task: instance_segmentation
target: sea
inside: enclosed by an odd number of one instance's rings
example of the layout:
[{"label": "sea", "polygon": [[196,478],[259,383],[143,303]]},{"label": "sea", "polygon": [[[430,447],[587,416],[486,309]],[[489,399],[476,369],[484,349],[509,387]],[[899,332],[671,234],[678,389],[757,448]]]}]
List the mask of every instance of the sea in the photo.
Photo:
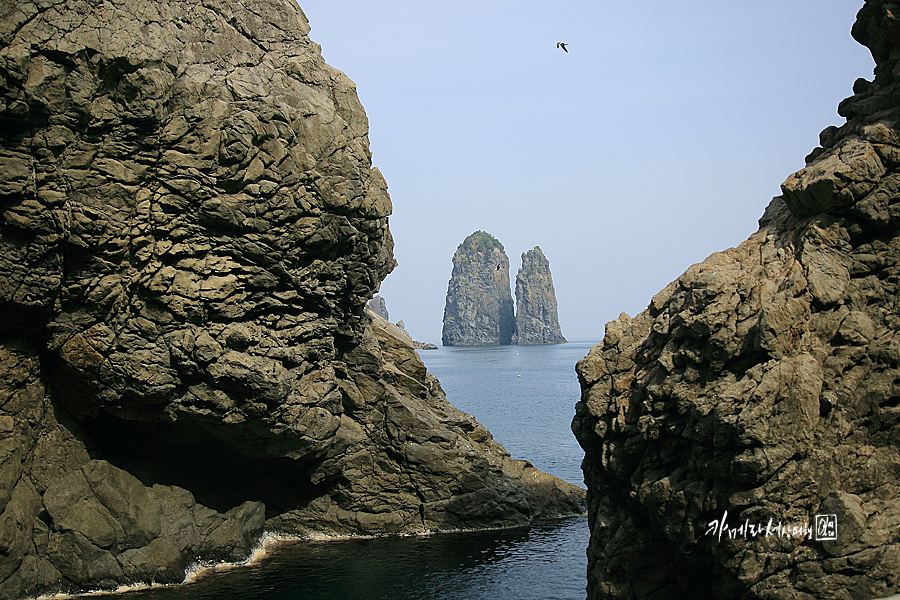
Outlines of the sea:
[{"label": "sea", "polygon": [[[188,584],[133,589],[116,593],[114,597],[132,600],[456,600],[585,600],[588,533],[586,517],[573,517],[511,529],[412,537],[269,543],[250,563],[238,567],[198,570]],[[450,403],[475,416],[516,459],[527,459],[538,468],[577,485],[584,486],[580,465],[583,453],[569,428],[580,393],[574,369],[576,361],[587,354],[594,342],[573,342],[561,345],[468,347],[418,351],[429,370],[438,377]]]}]

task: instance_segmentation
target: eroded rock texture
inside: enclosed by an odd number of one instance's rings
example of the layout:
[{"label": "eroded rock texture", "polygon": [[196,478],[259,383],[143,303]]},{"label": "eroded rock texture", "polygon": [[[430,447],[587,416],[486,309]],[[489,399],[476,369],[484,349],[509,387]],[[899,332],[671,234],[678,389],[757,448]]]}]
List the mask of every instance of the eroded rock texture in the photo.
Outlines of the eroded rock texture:
[{"label": "eroded rock texture", "polygon": [[[583,394],[572,426],[586,453],[584,468],[589,490],[589,598],[790,598],[803,599],[883,597],[900,590],[900,201],[900,82],[897,77],[900,24],[895,4],[871,0],[860,11],[852,35],[871,49],[877,64],[874,82],[856,81],[854,95],[839,106],[847,124],[825,130],[805,169],[788,178],[760,221],[760,230],[738,247],[710,256],[659,293],[643,313],[609,323],[604,341],[577,365]],[[817,541],[814,535],[765,535],[766,526],[813,524],[816,513],[837,515],[837,541]],[[746,523],[763,526],[763,533],[739,532],[719,538],[709,524],[726,516],[732,531]]]},{"label": "eroded rock texture", "polygon": [[535,248],[522,254],[522,265],[519,269],[516,278],[516,327],[512,339],[512,344],[523,345],[552,344],[567,343],[559,327],[557,303],[548,260],[537,245]]},{"label": "eroded rock texture", "polygon": [[187,560],[245,557],[264,528],[298,534],[380,534],[519,524],[536,517],[579,512],[579,490],[509,458],[474,419],[452,408],[413,350],[368,318],[363,307],[394,264],[387,218],[391,207],[384,180],[370,162],[366,117],[349,79],[324,63],[301,11],[290,0],[136,0],[112,2],[20,0],[0,3],[0,435],[0,599],[141,581],[179,581]]},{"label": "eroded rock texture", "polygon": [[509,279],[509,260],[500,242],[488,233],[477,231],[465,239],[459,246],[453,256],[453,268],[447,294],[443,319],[442,344],[448,346],[510,345],[515,329],[515,317]]}]

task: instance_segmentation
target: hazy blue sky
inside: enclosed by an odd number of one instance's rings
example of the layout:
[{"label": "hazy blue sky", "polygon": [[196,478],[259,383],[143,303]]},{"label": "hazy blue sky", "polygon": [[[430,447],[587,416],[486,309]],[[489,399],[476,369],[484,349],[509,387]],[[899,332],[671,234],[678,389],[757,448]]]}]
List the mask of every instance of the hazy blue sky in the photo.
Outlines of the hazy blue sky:
[{"label": "hazy blue sky", "polygon": [[[439,344],[452,253],[467,235],[481,228],[504,243],[514,281],[521,253],[539,244],[550,261],[563,333],[571,340],[601,340],[605,324],[623,311],[633,316],[645,308],[653,295],[691,266],[713,252],[737,245],[757,229],[757,220],[786,177],[804,166],[804,158],[817,144],[820,130],[845,121],[835,113],[838,102],[851,94],[855,78],[872,78],[872,57],[849,33],[862,0],[569,1],[564,3],[478,0],[395,2],[315,0],[300,2],[327,62],[346,73],[355,83],[369,119],[373,162],[386,177],[394,208],[390,221],[399,265],[381,286],[392,321],[403,320],[414,338]],[[568,54],[556,48],[557,41],[569,43]]]}]

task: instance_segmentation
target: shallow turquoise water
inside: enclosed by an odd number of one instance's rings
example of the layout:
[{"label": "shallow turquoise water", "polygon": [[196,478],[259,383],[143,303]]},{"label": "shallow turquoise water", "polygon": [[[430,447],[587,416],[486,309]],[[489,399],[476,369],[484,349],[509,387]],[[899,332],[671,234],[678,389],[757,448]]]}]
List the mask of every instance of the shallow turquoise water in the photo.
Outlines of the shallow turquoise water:
[{"label": "shallow turquoise water", "polygon": [[[133,591],[117,596],[131,600],[451,600],[584,600],[586,579],[586,548],[589,535],[586,518],[573,518],[504,531],[461,533],[424,537],[316,542],[296,542],[275,547],[258,563],[226,571],[209,573],[190,585]],[[582,484],[580,462],[583,455],[569,428],[579,390],[573,365],[590,350],[591,343],[572,343],[560,346],[451,348],[419,352],[431,372],[438,376],[449,400],[461,409],[474,415],[515,458],[527,459],[537,467],[573,483]]]}]

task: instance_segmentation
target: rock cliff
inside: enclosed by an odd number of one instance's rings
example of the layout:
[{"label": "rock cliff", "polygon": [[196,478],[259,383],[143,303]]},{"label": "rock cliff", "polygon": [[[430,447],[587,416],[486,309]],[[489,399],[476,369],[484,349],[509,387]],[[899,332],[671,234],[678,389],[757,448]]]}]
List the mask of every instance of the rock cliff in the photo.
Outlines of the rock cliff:
[{"label": "rock cliff", "polygon": [[522,264],[516,276],[516,308],[515,331],[511,343],[519,345],[554,344],[566,343],[558,322],[557,302],[548,260],[537,245],[535,248],[522,254]]},{"label": "rock cliff", "polygon": [[25,1],[0,3],[0,310],[0,599],[145,581],[181,581],[188,560],[238,559],[248,554],[263,528],[294,534],[386,534],[521,524],[537,517],[578,513],[581,491],[510,457],[475,420],[452,407],[413,349],[366,315],[363,307],[394,264],[387,216],[392,208],[384,180],[370,163],[366,117],[348,77],[325,64],[299,7],[289,0],[132,0],[121,2]]},{"label": "rock cliff", "polygon": [[[858,80],[838,111],[848,122],[822,131],[821,144],[807,159],[807,167],[788,178],[760,221],[760,229],[740,246],[709,256],[654,297],[647,310],[633,318],[623,315],[607,325],[606,336],[576,367],[583,391],[572,426],[584,450],[591,533],[588,574],[590,598],[787,598],[806,599],[883,597],[900,590],[900,221],[900,59],[900,22],[894,3],[869,0],[859,12],[852,36],[870,48],[877,64],[874,81]],[[816,529],[816,515],[835,516],[836,540]]]},{"label": "rock cliff", "polygon": [[444,346],[510,345],[515,328],[513,304],[509,281],[509,260],[500,242],[488,233],[477,231],[465,239],[459,246],[453,256],[453,269],[448,286],[443,321],[442,342]]}]

